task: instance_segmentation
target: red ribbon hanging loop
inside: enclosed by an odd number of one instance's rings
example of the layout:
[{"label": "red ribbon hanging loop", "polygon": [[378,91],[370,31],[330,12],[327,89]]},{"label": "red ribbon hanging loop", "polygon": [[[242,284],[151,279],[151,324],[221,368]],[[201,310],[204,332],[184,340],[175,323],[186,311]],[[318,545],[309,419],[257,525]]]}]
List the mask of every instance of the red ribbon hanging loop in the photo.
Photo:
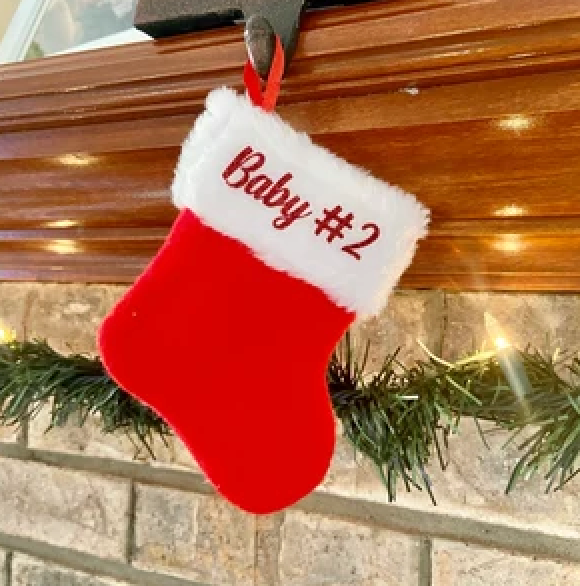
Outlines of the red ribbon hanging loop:
[{"label": "red ribbon hanging loop", "polygon": [[270,112],[275,109],[280,91],[280,86],[284,71],[285,63],[284,50],[280,38],[276,35],[276,47],[274,56],[264,91],[262,93],[262,80],[249,59],[244,67],[244,82],[250,98],[254,105]]}]

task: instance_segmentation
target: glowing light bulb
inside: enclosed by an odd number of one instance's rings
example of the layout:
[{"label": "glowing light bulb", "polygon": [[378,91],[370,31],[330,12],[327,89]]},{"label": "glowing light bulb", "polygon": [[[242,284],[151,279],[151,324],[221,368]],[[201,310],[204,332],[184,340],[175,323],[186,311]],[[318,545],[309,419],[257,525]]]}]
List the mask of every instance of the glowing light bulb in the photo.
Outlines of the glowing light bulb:
[{"label": "glowing light bulb", "polygon": [[502,337],[497,337],[494,342],[497,349],[500,350],[511,347],[511,345],[508,340]]},{"label": "glowing light bulb", "polygon": [[502,349],[507,348],[511,346],[499,323],[495,317],[489,312],[484,312],[484,321],[486,330],[489,336],[494,343],[497,349]]},{"label": "glowing light bulb", "polygon": [[502,371],[509,386],[517,398],[524,413],[528,413],[528,407],[526,398],[531,389],[531,385],[519,353],[512,345],[509,341],[498,322],[490,313],[486,312],[484,315],[485,326],[489,336],[493,341],[496,348],[496,356],[497,362]]},{"label": "glowing light bulb", "polygon": [[0,344],[6,344],[10,343],[14,341],[16,337],[15,332],[6,326],[0,324]]}]

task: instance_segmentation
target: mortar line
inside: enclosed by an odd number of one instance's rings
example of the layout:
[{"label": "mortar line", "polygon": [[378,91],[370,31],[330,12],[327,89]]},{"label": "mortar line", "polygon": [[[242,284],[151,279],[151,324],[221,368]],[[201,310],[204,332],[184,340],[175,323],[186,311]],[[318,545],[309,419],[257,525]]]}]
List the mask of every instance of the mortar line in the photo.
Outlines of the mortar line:
[{"label": "mortar line", "polygon": [[177,469],[156,467],[132,461],[124,461],[92,456],[85,456],[26,448],[17,444],[0,444],[0,457],[22,461],[43,464],[48,466],[92,473],[120,478],[142,484],[163,487],[209,495],[216,494],[213,488],[201,474]]},{"label": "mortar line", "polygon": [[16,442],[23,447],[27,447],[29,442],[29,423],[30,419],[27,415],[22,421],[16,437]]},{"label": "mortar line", "polygon": [[538,558],[571,561],[580,564],[580,539],[541,532],[537,530],[484,521],[442,513],[406,508],[399,505],[360,500],[322,493],[313,493],[299,503],[298,508],[304,512],[320,514],[351,521],[355,521],[423,538],[427,537],[477,545]]},{"label": "mortar line", "polygon": [[0,532],[0,547],[24,554],[45,562],[52,563],[70,569],[96,576],[105,577],[125,582],[139,586],[212,586],[208,584],[138,569],[123,562],[99,558],[91,554],[83,552],[60,547],[32,539],[10,535]]},{"label": "mortar line", "polygon": [[443,357],[443,354],[445,350],[445,344],[447,336],[449,324],[449,305],[448,292],[444,290],[442,292],[443,297],[442,302],[442,313],[440,331],[439,349],[438,354]]},{"label": "mortar line", "polygon": [[28,342],[28,331],[29,321],[32,309],[32,308],[38,297],[38,293],[35,291],[29,291],[26,297],[24,310],[23,312],[21,324],[23,340]]},{"label": "mortar line", "polygon": [[418,586],[432,586],[432,541],[428,538],[424,538],[420,540],[419,549],[419,565]]},{"label": "mortar line", "polygon": [[14,555],[12,551],[7,551],[5,559],[5,566],[3,576],[4,586],[12,586],[12,577],[13,555]]},{"label": "mortar line", "polygon": [[[30,318],[34,304],[38,301],[38,292],[33,290],[28,292],[26,296],[24,310],[22,316],[21,323],[22,337],[24,342],[28,341],[29,335],[29,324]],[[29,423],[30,419],[27,415],[22,422],[16,438],[17,443],[24,446],[28,446],[29,440]]]},{"label": "mortar line", "polygon": [[136,513],[136,483],[132,480],[129,485],[128,514],[127,522],[126,543],[125,557],[128,564],[132,564],[134,559],[135,549]]},{"label": "mortar line", "polygon": [[[406,508],[399,505],[315,492],[292,507],[308,513],[321,514],[367,525],[425,537],[437,538],[460,542],[468,542],[486,547],[500,549],[548,559],[560,559],[580,563],[580,539],[547,533],[531,528],[516,527],[497,522],[490,522],[462,517],[447,513]],[[162,487],[205,495],[216,495],[214,490],[201,474],[192,471],[155,467],[141,463],[31,449],[15,444],[0,444],[0,457],[115,477],[146,485]]]},{"label": "mortar line", "polygon": [[257,516],[254,516],[254,543],[253,576],[253,580],[254,586],[257,584],[258,575],[259,567],[259,529],[258,525],[259,521]]}]

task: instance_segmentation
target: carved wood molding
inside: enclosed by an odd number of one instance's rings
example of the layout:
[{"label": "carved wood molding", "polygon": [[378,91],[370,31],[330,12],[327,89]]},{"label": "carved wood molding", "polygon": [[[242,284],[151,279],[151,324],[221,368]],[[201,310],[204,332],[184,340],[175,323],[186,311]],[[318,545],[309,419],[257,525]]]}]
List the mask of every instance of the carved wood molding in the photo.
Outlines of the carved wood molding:
[{"label": "carved wood molding", "polygon": [[[336,153],[417,194],[433,211],[433,227],[402,283],[410,287],[580,291],[580,5],[577,0],[398,0],[307,14],[297,53],[284,83],[279,114]],[[209,89],[224,84],[239,87],[245,55],[240,28],[236,27],[153,42],[0,67],[0,278],[130,282],[157,250],[175,214],[168,202],[168,189],[180,144],[198,114]]]}]

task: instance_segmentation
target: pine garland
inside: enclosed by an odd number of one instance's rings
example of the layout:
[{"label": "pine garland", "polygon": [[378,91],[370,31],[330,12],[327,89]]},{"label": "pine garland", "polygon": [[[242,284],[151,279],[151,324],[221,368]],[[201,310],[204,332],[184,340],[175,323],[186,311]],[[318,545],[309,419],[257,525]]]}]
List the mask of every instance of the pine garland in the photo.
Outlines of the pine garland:
[{"label": "pine garland", "polygon": [[[457,431],[462,416],[472,418],[479,425],[479,420],[491,421],[499,428],[511,431],[513,443],[519,437],[524,437],[517,446],[520,456],[506,488],[507,493],[521,480],[542,472],[547,482],[546,491],[558,490],[580,472],[580,360],[576,355],[566,362],[562,356],[546,357],[530,349],[517,353],[528,375],[530,387],[523,400],[511,389],[493,352],[483,352],[454,363],[448,363],[427,352],[427,358],[407,368],[397,360],[397,353],[386,356],[380,371],[369,375],[365,374],[368,344],[360,358],[356,356],[348,333],[332,356],[327,373],[328,383],[334,409],[343,426],[344,433],[356,449],[374,463],[387,489],[390,500],[394,500],[400,479],[407,490],[426,490],[435,504],[435,496],[426,467],[434,453],[443,470],[447,465],[448,436]],[[108,377],[99,359],[78,355],[65,356],[52,349],[46,342],[16,342],[0,345],[0,425],[18,426],[36,415],[45,404],[51,403],[51,428],[64,425],[74,414],[82,425],[90,415],[98,415],[104,433],[123,431],[135,435],[153,455],[151,445],[155,436],[167,437],[171,431],[158,416],[125,393]]]},{"label": "pine garland", "polygon": [[151,453],[154,436],[166,437],[170,432],[166,424],[157,415],[127,394],[107,375],[99,359],[78,355],[65,356],[52,349],[45,341],[30,342],[12,342],[0,346],[0,425],[19,426],[36,415],[46,404],[51,403],[51,421],[48,429],[65,425],[74,414],[82,427],[90,415],[97,415],[104,433],[111,433],[122,431],[134,434]]}]

